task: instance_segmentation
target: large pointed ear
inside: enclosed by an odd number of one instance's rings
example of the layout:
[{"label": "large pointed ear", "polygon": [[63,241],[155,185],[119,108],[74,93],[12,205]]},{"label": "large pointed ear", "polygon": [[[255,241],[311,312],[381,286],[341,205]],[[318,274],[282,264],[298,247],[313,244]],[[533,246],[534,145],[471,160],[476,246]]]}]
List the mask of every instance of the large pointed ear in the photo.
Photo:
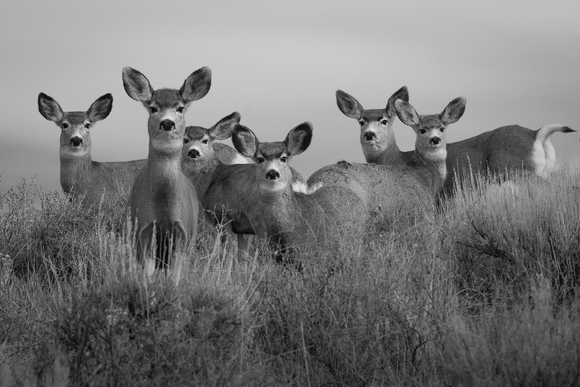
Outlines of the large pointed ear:
[{"label": "large pointed ear", "polygon": [[190,75],[184,82],[184,83],[180,89],[180,93],[185,102],[190,102],[198,100],[202,98],[209,92],[211,85],[211,71],[209,67],[202,67]]},{"label": "large pointed ear", "polygon": [[239,124],[235,124],[232,133],[232,141],[234,146],[239,153],[245,156],[252,158],[254,157],[258,148],[259,142],[257,138],[253,132],[248,128],[244,126]]},{"label": "large pointed ear", "polygon": [[395,101],[395,107],[397,114],[399,118],[405,125],[410,126],[415,126],[419,124],[420,119],[418,114],[415,109],[411,106],[409,102],[408,102],[399,99]]},{"label": "large pointed ear", "polygon": [[64,114],[63,110],[57,102],[51,97],[41,92],[38,96],[38,108],[41,115],[47,120],[55,122],[59,122],[63,118]]},{"label": "large pointed ear", "polygon": [[461,118],[465,111],[466,103],[466,97],[458,97],[451,101],[440,115],[441,119],[445,125],[452,124],[456,122]]},{"label": "large pointed ear", "polygon": [[284,141],[290,156],[294,156],[299,154],[305,151],[309,146],[311,142],[313,133],[313,129],[311,123],[306,122],[299,125],[290,131]]},{"label": "large pointed ear", "polygon": [[88,117],[92,122],[96,122],[105,119],[110,113],[112,109],[113,99],[112,95],[109,93],[104,95],[99,98],[92,104],[87,112]]},{"label": "large pointed ear", "polygon": [[140,72],[130,67],[125,67],[122,71],[122,75],[123,83],[125,90],[130,97],[135,100],[142,102],[146,102],[150,101],[153,95],[154,90],[151,85],[148,79]]},{"label": "large pointed ear", "polygon": [[364,109],[360,103],[353,97],[345,92],[341,90],[336,90],[336,99],[337,105],[340,111],[345,115],[358,121],[361,117],[364,111]]},{"label": "large pointed ear", "polygon": [[213,139],[220,140],[224,140],[231,137],[234,126],[239,123],[241,117],[238,112],[233,112],[233,113],[223,118],[211,128],[209,130],[209,136]]},{"label": "large pointed ear", "polygon": [[392,95],[389,99],[387,103],[386,109],[387,115],[390,118],[395,117],[393,116],[398,113],[395,106],[395,102],[399,99],[405,102],[409,102],[409,95],[408,90],[406,86],[403,86]]}]

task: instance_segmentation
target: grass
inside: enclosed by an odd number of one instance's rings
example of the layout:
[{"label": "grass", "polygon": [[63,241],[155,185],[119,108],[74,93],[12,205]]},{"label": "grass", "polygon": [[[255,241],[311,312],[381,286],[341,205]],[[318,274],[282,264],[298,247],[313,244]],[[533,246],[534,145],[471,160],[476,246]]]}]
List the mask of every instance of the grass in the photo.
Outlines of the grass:
[{"label": "grass", "polygon": [[9,188],[0,195],[0,249],[3,259],[0,269],[0,385],[181,386],[377,386],[386,385],[411,386],[580,385],[580,306],[578,290],[580,255],[580,171],[557,173],[547,181],[515,178],[513,183],[493,185],[484,182],[464,188],[435,214],[409,224],[366,235],[362,252],[341,245],[341,264],[330,263],[318,249],[302,252],[303,272],[275,264],[263,241],[258,241],[252,251],[254,259],[243,272],[238,270],[230,282],[225,278],[218,251],[213,254],[206,227],[198,237],[196,257],[186,278],[177,288],[162,277],[145,289],[128,240],[123,215],[106,202],[98,217],[86,214],[78,203],[70,202],[59,193],[44,193],[32,182]]}]

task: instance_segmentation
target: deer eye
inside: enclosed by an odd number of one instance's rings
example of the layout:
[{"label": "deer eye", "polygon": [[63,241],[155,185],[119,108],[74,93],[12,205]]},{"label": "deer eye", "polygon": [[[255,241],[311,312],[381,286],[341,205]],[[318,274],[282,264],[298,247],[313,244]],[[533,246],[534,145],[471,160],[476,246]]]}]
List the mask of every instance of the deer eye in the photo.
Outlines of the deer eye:
[{"label": "deer eye", "polygon": [[178,107],[176,110],[177,112],[181,114],[182,113],[184,112],[184,107]]},{"label": "deer eye", "polygon": [[282,156],[280,159],[281,162],[286,163],[288,158],[286,157],[288,156]]},{"label": "deer eye", "polygon": [[263,157],[259,156],[256,158],[256,159],[258,163],[259,164],[263,163],[265,160]]},{"label": "deer eye", "polygon": [[364,120],[360,120],[359,122],[360,126],[363,126],[365,124]]},{"label": "deer eye", "polygon": [[421,129],[419,130],[420,134],[425,134],[426,132],[426,130],[425,129]]},{"label": "deer eye", "polygon": [[209,140],[208,142],[208,139],[204,139],[200,142],[202,142],[202,144],[208,144]]},{"label": "deer eye", "polygon": [[388,120],[386,119],[382,119],[381,121],[381,125],[386,125],[388,124]]},{"label": "deer eye", "polygon": [[184,138],[183,142],[185,143],[183,144],[187,144],[191,141],[187,138]]},{"label": "deer eye", "polygon": [[151,114],[152,113],[153,114],[158,112],[158,109],[154,107],[150,107],[149,109]]},{"label": "deer eye", "polygon": [[70,126],[66,123],[62,123],[61,125],[62,129],[66,129]]},{"label": "deer eye", "polygon": [[87,123],[87,125],[86,123],[84,127],[87,129],[90,129],[91,126],[90,123]]},{"label": "deer eye", "polygon": [[444,132],[445,131],[445,127],[443,127],[439,129],[441,130],[439,131]]}]

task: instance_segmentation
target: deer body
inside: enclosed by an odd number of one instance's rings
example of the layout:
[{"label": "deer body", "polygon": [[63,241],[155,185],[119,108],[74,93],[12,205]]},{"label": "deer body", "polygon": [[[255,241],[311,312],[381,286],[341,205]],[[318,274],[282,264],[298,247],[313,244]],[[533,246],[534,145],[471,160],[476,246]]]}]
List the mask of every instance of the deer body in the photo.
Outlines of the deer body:
[{"label": "deer body", "polygon": [[146,159],[122,162],[101,162],[93,161],[91,155],[92,142],[90,132],[95,123],[106,118],[111,111],[113,98],[110,94],[104,95],[95,101],[87,112],[64,112],[58,103],[51,97],[41,92],[38,97],[39,112],[48,120],[55,122],[61,129],[59,155],[60,153],[60,181],[63,191],[72,196],[82,198],[83,206],[96,210],[101,202],[107,197],[125,203],[137,175],[146,163]]},{"label": "deer body", "polygon": [[162,89],[154,90],[145,76],[136,70],[126,66],[123,70],[123,81],[126,92],[132,99],[142,102],[149,112],[148,128],[149,138],[149,150],[147,163],[138,176],[132,188],[129,200],[137,250],[137,258],[144,263],[147,279],[152,276],[156,267],[171,268],[172,281],[178,284],[187,263],[186,255],[197,234],[198,212],[198,200],[194,185],[182,172],[181,163],[183,142],[185,131],[185,112],[190,103],[204,97],[209,90],[211,83],[211,73],[209,68],[202,68],[191,74],[180,89]]},{"label": "deer body", "polygon": [[[447,167],[448,173],[443,190],[448,194],[452,194],[455,183],[460,182],[474,174],[504,173],[508,171],[527,171],[542,177],[547,177],[553,171],[556,159],[555,151],[551,141],[551,134],[558,132],[566,133],[575,131],[565,126],[551,124],[534,131],[517,125],[504,126],[458,142],[447,144]],[[337,103],[343,114],[358,121],[361,125],[361,145],[367,162],[383,165],[410,162],[415,151],[400,151],[396,143],[391,120],[386,124],[385,119],[389,120],[393,116],[389,112],[392,108],[392,100],[400,91],[396,92],[389,100],[385,109],[377,109],[365,110],[355,98],[338,89],[337,94]]]},{"label": "deer body", "polygon": [[326,185],[336,184],[348,187],[358,195],[366,206],[370,217],[378,220],[382,224],[391,225],[399,220],[414,219],[433,209],[437,202],[438,194],[444,183],[447,173],[446,165],[445,132],[447,126],[457,121],[463,115],[465,107],[465,98],[458,98],[450,102],[440,115],[419,115],[409,103],[400,99],[395,102],[397,114],[402,121],[413,128],[417,135],[415,149],[410,160],[389,165],[367,164],[351,164],[344,162],[325,167],[314,173],[308,180],[308,186],[319,183]]},{"label": "deer body", "polygon": [[516,125],[504,126],[458,142],[448,144],[448,152],[447,165],[449,176],[445,183],[445,192],[449,194],[453,192],[455,184],[469,178],[471,174],[479,174],[484,177],[490,173],[495,174],[520,171],[525,171],[544,178],[548,177],[554,170],[556,159],[556,154],[551,139],[552,134],[558,132],[566,133],[575,131],[564,125],[549,124],[537,130],[533,130]]},{"label": "deer body", "polygon": [[206,191],[216,171],[224,165],[254,163],[251,159],[243,156],[231,147],[224,144],[215,142],[217,140],[224,140],[230,138],[232,129],[235,124],[239,123],[241,117],[236,111],[221,120],[210,128],[205,128],[198,126],[190,126],[186,128],[182,153],[182,170],[189,178],[194,185],[200,202],[202,202]]},{"label": "deer body", "polygon": [[[227,165],[253,163],[251,159],[243,156],[231,147],[214,141],[219,140],[224,140],[231,137],[232,127],[240,121],[240,114],[235,112],[221,120],[210,128],[206,128],[198,126],[190,126],[186,128],[184,140],[182,159],[182,170],[195,186],[199,203],[203,204],[206,191],[218,170]],[[238,262],[243,262],[247,253],[249,242],[246,235],[239,234],[235,239],[230,225],[225,225],[225,229],[219,225],[214,228],[217,232],[211,234],[215,241],[216,237],[221,236],[222,246],[226,243],[226,234],[229,234],[231,241],[236,240],[238,248]],[[230,251],[227,258],[226,267],[226,275],[230,278],[233,265],[235,251]],[[203,205],[200,205],[200,214],[213,228],[213,218],[210,213],[205,211]],[[233,250],[237,248],[232,244]]]},{"label": "deer body", "polygon": [[[299,251],[308,246],[316,245],[324,247],[324,251],[333,251],[336,256],[341,238],[352,238],[357,241],[361,240],[359,233],[365,220],[365,208],[359,197],[349,189],[340,186],[334,187],[324,186],[309,194],[298,192],[293,189],[293,175],[288,163],[292,157],[305,151],[310,144],[312,136],[312,126],[308,123],[304,123],[291,130],[283,142],[260,143],[252,131],[244,126],[238,125],[234,128],[233,141],[236,148],[243,156],[252,157],[257,164],[247,169],[246,174],[249,188],[258,199],[257,203],[243,207],[245,217],[241,218],[253,225],[257,234],[267,238],[269,244],[274,251],[276,260],[282,262],[287,260],[294,261]],[[234,208],[230,215],[236,212]]]},{"label": "deer body", "polygon": [[[258,205],[260,200],[255,187],[254,161],[251,157],[245,156],[227,145],[217,143],[213,141],[229,138],[233,127],[239,123],[240,118],[238,113],[234,113],[220,121],[210,129],[198,127],[190,127],[187,132],[183,151],[183,161],[182,166],[184,171],[196,186],[199,199],[205,211],[206,219],[218,227],[225,226],[228,234],[237,234],[238,254],[238,262],[244,262],[248,254],[249,242],[247,235],[255,234],[255,227],[260,228],[261,218],[254,218],[251,222],[246,214]],[[304,180],[298,172],[291,168],[293,184],[305,185]]]}]

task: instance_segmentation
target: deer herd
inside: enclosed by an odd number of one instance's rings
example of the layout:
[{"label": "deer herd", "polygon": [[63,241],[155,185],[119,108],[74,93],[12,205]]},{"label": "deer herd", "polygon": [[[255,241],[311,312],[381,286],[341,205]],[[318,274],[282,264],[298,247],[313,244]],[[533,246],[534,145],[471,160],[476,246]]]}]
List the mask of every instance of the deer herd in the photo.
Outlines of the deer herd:
[{"label": "deer herd", "polygon": [[[129,97],[143,104],[148,113],[149,150],[147,159],[123,162],[96,162],[91,159],[91,129],[96,122],[107,118],[112,108],[112,97],[109,93],[97,99],[86,112],[65,112],[54,99],[41,92],[38,97],[40,115],[60,126],[60,181],[64,192],[79,199],[87,210],[95,211],[106,198],[121,198],[129,209],[136,257],[143,265],[146,280],[150,279],[157,269],[167,272],[176,284],[181,279],[193,254],[200,218],[212,229],[216,244],[231,239],[230,246],[238,246],[225,254],[227,276],[235,265],[242,268],[248,260],[249,235],[265,238],[276,261],[297,263],[302,250],[313,246],[331,255],[338,254],[341,243],[359,249],[370,228],[387,227],[407,219],[414,221],[436,209],[440,201],[453,196],[456,188],[475,175],[488,176],[512,172],[520,172],[545,178],[553,171],[556,158],[550,135],[575,131],[566,126],[551,124],[535,130],[513,125],[498,128],[462,141],[448,144],[445,137],[448,126],[458,121],[465,112],[466,98],[455,98],[438,114],[421,115],[410,103],[408,90],[404,86],[392,95],[384,108],[367,110],[352,96],[340,90],[335,93],[339,111],[360,123],[360,141],[367,164],[343,161],[323,167],[311,175],[307,181],[289,165],[290,160],[307,150],[312,141],[313,126],[307,121],[290,130],[281,142],[261,142],[252,130],[240,124],[240,114],[235,112],[223,118],[210,128],[185,125],[185,112],[191,103],[204,97],[211,88],[211,70],[204,67],[192,73],[179,89],[153,89],[148,79],[139,71],[126,66],[122,72],[123,85]],[[399,151],[392,128],[396,117],[416,132],[415,150],[407,152]],[[231,138],[234,148],[216,141]]]}]

